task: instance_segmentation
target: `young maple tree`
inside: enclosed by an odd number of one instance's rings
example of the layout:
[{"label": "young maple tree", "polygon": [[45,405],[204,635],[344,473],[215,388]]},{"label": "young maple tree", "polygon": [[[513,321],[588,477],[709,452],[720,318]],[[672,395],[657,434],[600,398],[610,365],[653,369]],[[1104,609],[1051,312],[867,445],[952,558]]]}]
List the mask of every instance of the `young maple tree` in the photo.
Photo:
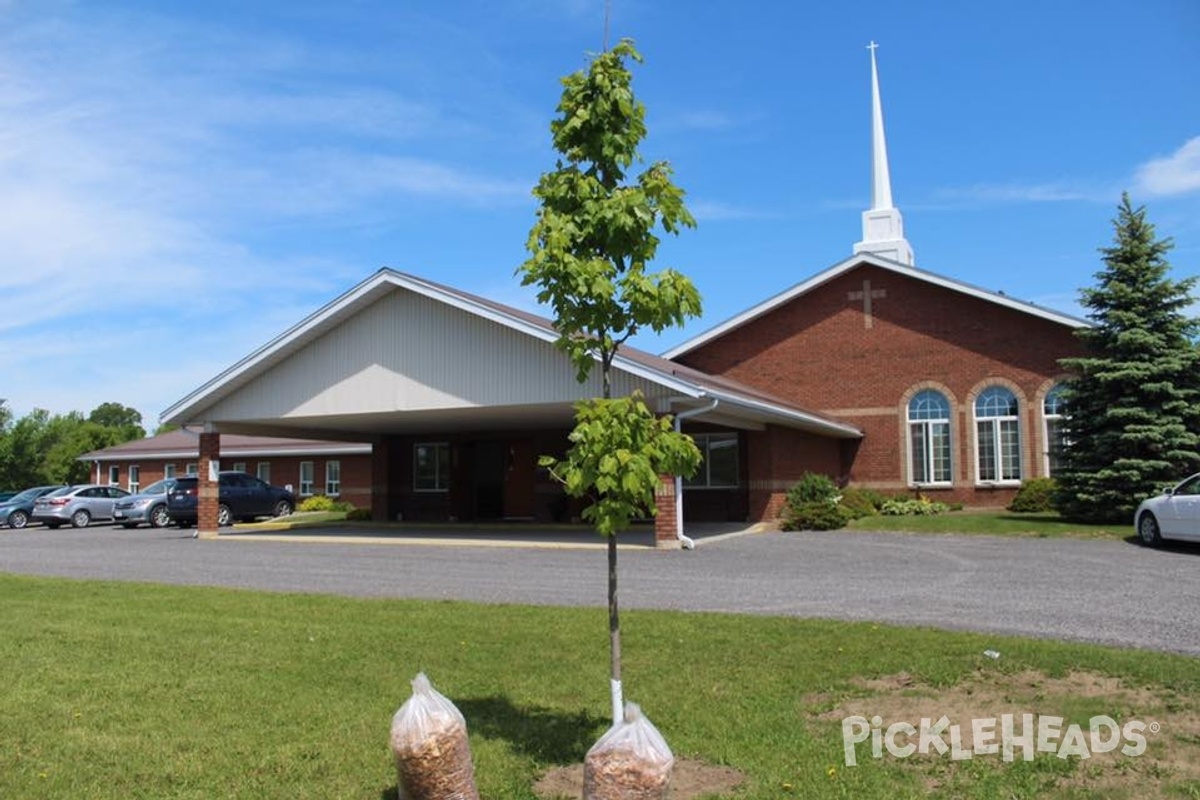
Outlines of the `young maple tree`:
[{"label": "young maple tree", "polygon": [[582,515],[607,539],[612,701],[614,724],[622,718],[620,629],[617,596],[617,536],[635,518],[655,514],[655,493],[663,473],[692,475],[701,456],[690,437],[674,431],[669,417],[655,417],[639,396],[612,398],[611,371],[621,345],[645,327],[658,332],[701,314],[700,296],[691,281],[675,270],[645,271],[658,250],[658,229],[673,234],[695,225],[667,162],[655,162],[631,180],[626,172],[641,159],[637,149],[646,134],[644,106],[633,95],[626,59],[642,62],[631,41],[623,40],[612,49],[594,57],[588,69],[566,76],[557,118],[550,123],[554,147],[561,155],[554,171],[543,174],[533,193],[541,203],[526,245],[530,256],[518,270],[524,285],[537,285],[539,301],[553,307],[559,347],[568,355],[582,383],[598,363],[602,378],[602,396],[576,404],[576,422],[565,459],[543,456],[540,463],[550,469],[571,496],[593,499]]},{"label": "young maple tree", "polygon": [[1135,209],[1125,193],[1118,208],[1113,246],[1101,249],[1105,268],[1096,274],[1098,286],[1083,291],[1083,301],[1095,326],[1078,331],[1087,354],[1059,362],[1075,374],[1067,383],[1064,433],[1070,444],[1063,450],[1057,505],[1070,518],[1101,522],[1129,522],[1140,500],[1200,469],[1200,353],[1195,346],[1199,323],[1186,312],[1194,303],[1190,293],[1197,279],[1171,280],[1165,255],[1172,246],[1171,240],[1158,240],[1143,207]]}]

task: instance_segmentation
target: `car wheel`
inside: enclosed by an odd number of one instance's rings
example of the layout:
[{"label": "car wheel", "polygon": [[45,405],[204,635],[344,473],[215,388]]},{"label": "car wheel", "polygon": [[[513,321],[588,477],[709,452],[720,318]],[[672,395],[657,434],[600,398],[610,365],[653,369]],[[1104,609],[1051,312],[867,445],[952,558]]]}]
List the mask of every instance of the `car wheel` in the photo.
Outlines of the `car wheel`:
[{"label": "car wheel", "polygon": [[12,528],[17,529],[25,528],[28,524],[29,518],[27,513],[21,510],[17,510],[10,514],[7,520],[7,524]]},{"label": "car wheel", "polygon": [[152,528],[162,528],[167,526],[171,520],[165,504],[158,504],[151,509],[148,515],[148,520]]},{"label": "car wheel", "polygon": [[80,509],[72,514],[71,523],[74,528],[84,528],[88,526],[91,520],[90,513],[84,509]]},{"label": "car wheel", "polygon": [[274,507],[273,516],[278,517],[289,516],[293,510],[292,505],[286,500],[279,500]]},{"label": "car wheel", "polygon": [[233,524],[233,520],[232,513],[228,506],[222,504],[218,506],[217,523],[218,527],[227,527]]},{"label": "car wheel", "polygon": [[1152,513],[1146,512],[1140,518],[1138,522],[1138,529],[1139,537],[1142,543],[1147,546],[1159,546],[1162,542],[1160,529],[1156,519]]}]

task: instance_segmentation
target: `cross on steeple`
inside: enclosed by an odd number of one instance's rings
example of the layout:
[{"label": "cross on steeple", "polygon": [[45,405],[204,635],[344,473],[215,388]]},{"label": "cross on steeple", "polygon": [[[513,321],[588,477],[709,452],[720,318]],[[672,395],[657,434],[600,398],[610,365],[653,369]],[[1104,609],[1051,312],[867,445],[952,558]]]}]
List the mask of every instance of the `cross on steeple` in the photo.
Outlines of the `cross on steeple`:
[{"label": "cross on steeple", "polygon": [[882,289],[872,290],[870,280],[863,280],[863,287],[861,291],[853,291],[848,293],[848,300],[855,301],[859,300],[863,301],[864,329],[870,329],[873,327],[872,304],[872,299],[881,299],[886,297],[886,290]]}]

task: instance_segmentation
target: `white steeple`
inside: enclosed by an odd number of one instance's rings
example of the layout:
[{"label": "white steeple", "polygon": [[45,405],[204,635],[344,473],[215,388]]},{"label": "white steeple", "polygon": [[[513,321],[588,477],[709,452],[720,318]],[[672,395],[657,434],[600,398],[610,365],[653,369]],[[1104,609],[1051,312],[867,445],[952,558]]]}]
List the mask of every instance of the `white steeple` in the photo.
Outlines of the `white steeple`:
[{"label": "white steeple", "polygon": [[855,244],[854,253],[870,253],[911,266],[914,262],[912,247],[904,237],[902,217],[898,209],[893,207],[877,67],[875,53],[878,44],[872,41],[868,46],[871,56],[872,78],[872,197],[871,208],[863,214],[863,240]]}]

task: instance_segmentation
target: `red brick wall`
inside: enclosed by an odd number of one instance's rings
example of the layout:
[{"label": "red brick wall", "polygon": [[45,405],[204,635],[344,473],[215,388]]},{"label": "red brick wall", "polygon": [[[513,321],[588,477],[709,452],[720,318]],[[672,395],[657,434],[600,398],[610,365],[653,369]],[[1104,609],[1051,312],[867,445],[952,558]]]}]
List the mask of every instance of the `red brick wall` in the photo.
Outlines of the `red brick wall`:
[{"label": "red brick wall", "polygon": [[[939,389],[952,404],[953,488],[937,496],[974,504],[1004,504],[1014,490],[976,487],[971,405],[975,395],[989,384],[1001,383],[1014,391],[1021,406],[1023,476],[1044,475],[1041,404],[1045,391],[1063,376],[1057,359],[1083,352],[1069,327],[866,264],[850,271],[767,314],[678,358],[681,363],[755,386],[807,409],[825,413],[859,426],[866,434],[847,467],[830,459],[822,470],[847,482],[892,490],[907,488],[905,412],[911,394],[926,386]],[[862,300],[848,296],[863,289],[864,280],[886,296],[873,298],[869,326]],[[767,514],[778,501],[751,487],[751,517],[762,507]],[[762,434],[751,435],[751,458],[762,440]],[[787,453],[787,448],[773,447],[771,453]],[[776,480],[783,479],[782,467],[776,467]]]},{"label": "red brick wall", "polygon": [[[314,494],[324,494],[326,461],[337,460],[341,462],[341,490],[338,498],[352,503],[357,507],[372,508],[372,463],[370,454],[350,454],[323,456],[250,456],[222,453],[219,458],[222,470],[233,469],[236,463],[244,463],[248,473],[254,475],[260,462],[270,462],[270,483],[277,486],[291,485],[294,491],[299,493],[300,462],[312,461],[314,465]],[[164,477],[166,464],[174,464],[178,478],[184,476],[187,463],[200,464],[199,451],[195,457],[175,459],[142,459],[126,461],[101,461],[100,466],[101,482],[107,482],[109,466],[119,466],[119,483],[122,488],[128,488],[129,466],[136,465],[140,468],[139,483],[141,489]],[[93,464],[89,472],[94,478],[96,470]]]}]

